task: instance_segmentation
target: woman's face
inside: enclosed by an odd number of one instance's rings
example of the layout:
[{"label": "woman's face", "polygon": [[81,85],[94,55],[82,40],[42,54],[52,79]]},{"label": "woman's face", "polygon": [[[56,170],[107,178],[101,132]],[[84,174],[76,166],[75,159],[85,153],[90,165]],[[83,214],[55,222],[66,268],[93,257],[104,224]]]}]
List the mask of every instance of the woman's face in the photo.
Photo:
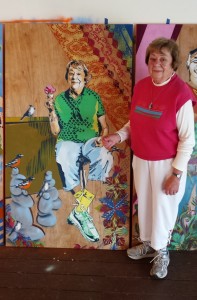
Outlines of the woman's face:
[{"label": "woman's face", "polygon": [[69,69],[68,76],[68,82],[70,86],[73,90],[78,91],[78,89],[82,89],[85,85],[85,74],[83,68],[80,66],[79,66],[76,68],[75,68],[71,66]]},{"label": "woman's face", "polygon": [[172,75],[174,71],[172,67],[172,57],[170,53],[166,48],[163,48],[159,51],[155,51],[151,52],[149,57],[148,64],[148,71],[153,80],[156,84],[160,84],[166,81]]}]

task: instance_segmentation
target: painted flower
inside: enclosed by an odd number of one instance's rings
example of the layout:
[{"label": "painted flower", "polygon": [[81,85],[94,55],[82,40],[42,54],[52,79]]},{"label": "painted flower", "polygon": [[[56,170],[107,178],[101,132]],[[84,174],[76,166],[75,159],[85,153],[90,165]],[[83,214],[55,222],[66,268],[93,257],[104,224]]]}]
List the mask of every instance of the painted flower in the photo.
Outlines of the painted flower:
[{"label": "painted flower", "polygon": [[6,231],[9,232],[13,229],[16,223],[16,221],[11,215],[11,208],[9,204],[7,204],[6,207],[6,215],[5,219],[6,223]]},{"label": "painted flower", "polygon": [[[92,75],[92,77],[93,77],[97,78],[105,75],[106,74],[106,70],[102,63],[98,61],[95,61],[91,63],[89,67],[89,70]],[[91,86],[92,89],[96,88],[96,85],[93,86],[94,83],[92,82],[90,86]]]},{"label": "painted flower", "polygon": [[124,197],[125,193],[126,190],[128,186],[127,183],[127,179],[126,175],[118,175],[114,177],[108,177],[106,180],[107,184],[106,191],[107,189],[106,194],[108,197],[109,198],[111,194],[111,198],[122,197]]},{"label": "painted flower", "polygon": [[79,244],[75,244],[74,247],[74,249],[93,249],[91,250],[98,249],[96,247],[92,246],[88,247],[87,245],[83,246],[82,246]]},{"label": "painted flower", "polygon": [[99,82],[101,83],[97,86],[96,91],[98,94],[102,96],[104,92],[102,91],[105,91],[105,97],[106,99],[117,98],[121,95],[119,95],[119,90],[110,82]]},{"label": "painted flower", "polygon": [[54,94],[56,90],[52,85],[47,85],[44,90],[45,94]]},{"label": "painted flower", "polygon": [[121,247],[125,245],[125,240],[123,236],[124,235],[128,234],[128,230],[124,227],[118,228],[119,227],[115,228],[110,228],[106,229],[106,235],[103,239],[103,241],[104,245],[108,245],[111,244],[111,248],[112,250],[116,250],[119,247]]},{"label": "painted flower", "polygon": [[103,205],[101,209],[102,213],[103,212],[105,213],[101,216],[104,218],[108,221],[109,221],[114,217],[115,217],[122,220],[122,221],[125,225],[126,219],[126,214],[128,211],[129,208],[128,201],[124,198],[128,195],[125,195],[125,197],[116,202],[109,198],[105,197],[100,199],[100,201]]},{"label": "painted flower", "polygon": [[[106,229],[109,228],[113,228],[114,227],[114,221],[110,220],[104,219],[103,224]],[[115,227],[121,228],[125,223],[123,223],[121,219],[116,220],[116,226]]]},{"label": "painted flower", "polygon": [[7,232],[9,232],[14,228],[15,222],[15,221],[12,217],[10,213],[7,213],[6,218],[6,228]]}]

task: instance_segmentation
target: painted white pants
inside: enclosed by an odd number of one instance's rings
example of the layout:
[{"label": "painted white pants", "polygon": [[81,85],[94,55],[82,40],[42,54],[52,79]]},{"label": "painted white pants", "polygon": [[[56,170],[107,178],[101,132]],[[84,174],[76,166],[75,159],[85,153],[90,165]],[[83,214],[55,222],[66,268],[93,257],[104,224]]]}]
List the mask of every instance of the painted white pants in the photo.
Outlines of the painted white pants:
[{"label": "painted white pants", "polygon": [[181,179],[178,193],[174,195],[166,195],[162,188],[163,183],[166,178],[172,174],[172,163],[173,159],[169,159],[158,161],[146,161],[134,156],[133,159],[134,182],[138,200],[138,216],[140,235],[140,239],[143,241],[151,241],[151,247],[157,250],[161,249],[167,246],[168,243],[177,218],[179,204],[185,192],[186,180],[186,172],[183,172]]},{"label": "painted white pants", "polygon": [[93,138],[84,143],[77,143],[70,141],[59,141],[56,145],[56,161],[58,164],[61,180],[62,178],[63,188],[67,191],[69,191],[75,187],[80,184],[80,167],[79,158],[86,158],[89,162],[89,170],[88,179],[91,180],[101,181],[105,181],[108,176],[109,178],[109,173],[112,168],[113,164],[113,157],[110,151],[109,151],[104,147],[96,147],[95,142],[97,138]]}]

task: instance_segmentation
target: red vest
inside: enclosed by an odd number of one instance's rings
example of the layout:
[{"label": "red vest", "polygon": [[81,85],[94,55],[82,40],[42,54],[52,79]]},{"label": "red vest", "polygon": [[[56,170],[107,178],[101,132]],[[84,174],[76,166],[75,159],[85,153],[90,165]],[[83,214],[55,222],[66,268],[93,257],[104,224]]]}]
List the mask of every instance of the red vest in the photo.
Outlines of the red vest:
[{"label": "red vest", "polygon": [[151,77],[147,77],[136,84],[132,100],[130,116],[131,132],[131,147],[135,155],[142,159],[154,161],[157,160],[161,160],[175,157],[177,152],[178,138],[178,132],[176,124],[176,114],[181,107],[189,100],[195,99],[186,83],[183,81],[175,74],[167,84],[162,86],[155,86],[152,82]]}]

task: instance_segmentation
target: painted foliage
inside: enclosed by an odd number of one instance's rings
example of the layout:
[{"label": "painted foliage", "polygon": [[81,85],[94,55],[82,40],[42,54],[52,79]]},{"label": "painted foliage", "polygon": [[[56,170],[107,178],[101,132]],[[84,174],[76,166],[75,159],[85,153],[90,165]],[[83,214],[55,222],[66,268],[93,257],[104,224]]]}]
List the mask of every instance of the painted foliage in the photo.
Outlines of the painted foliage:
[{"label": "painted foliage", "polygon": [[[126,142],[108,152],[102,145],[100,138],[106,127],[110,133],[116,131],[128,120],[129,104],[131,92],[132,48],[132,25],[65,24],[55,23],[48,24],[36,23],[5,24],[5,105],[6,117],[5,122],[6,146],[5,164],[6,184],[5,188],[6,198],[6,246],[31,246],[109,249],[128,249],[130,220],[129,212],[130,200],[130,151],[129,146]],[[73,76],[78,77],[80,83],[85,82],[81,94],[74,95],[72,86],[78,79],[69,79]],[[60,133],[57,138],[49,120],[55,121],[58,116]]]},{"label": "painted foliage", "polygon": [[[197,95],[197,25],[183,24],[185,25],[177,24],[143,24],[137,25],[136,36],[136,63],[135,82],[148,75],[147,67],[145,64],[145,51],[149,43],[154,39],[161,36],[169,38],[172,38],[177,41],[180,49],[180,55],[181,63],[177,72],[180,77],[190,86],[194,94]],[[171,244],[170,244],[169,249],[174,250],[192,250],[197,249],[197,191],[196,187],[197,183],[197,146],[195,146],[190,160],[188,165],[186,190],[183,198],[179,206],[178,216],[172,236]],[[133,201],[133,236],[138,235],[137,206],[137,199],[134,194]],[[196,116],[197,108],[194,106],[195,118],[195,134],[197,140],[197,129]]]}]

